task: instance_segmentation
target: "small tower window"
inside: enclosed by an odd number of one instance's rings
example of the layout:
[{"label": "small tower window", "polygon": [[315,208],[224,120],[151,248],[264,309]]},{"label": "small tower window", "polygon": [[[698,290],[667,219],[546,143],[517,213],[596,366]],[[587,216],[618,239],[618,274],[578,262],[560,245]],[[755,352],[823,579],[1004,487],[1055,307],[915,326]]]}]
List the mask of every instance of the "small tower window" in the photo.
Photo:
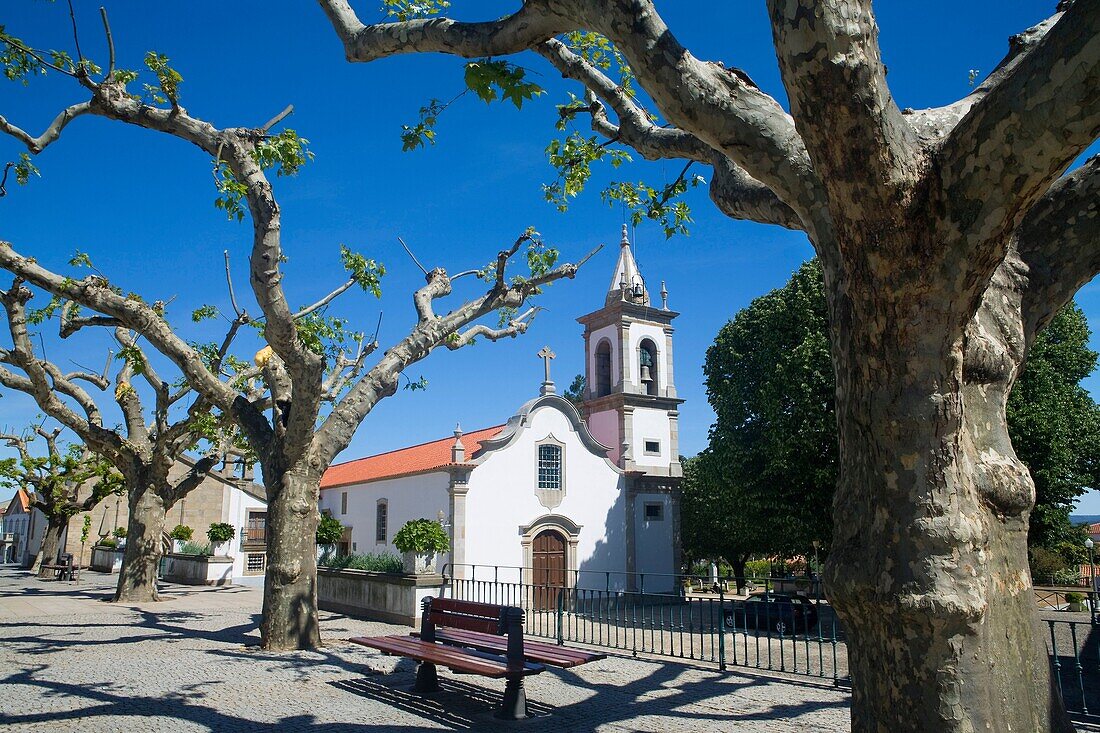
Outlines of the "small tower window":
[{"label": "small tower window", "polygon": [[543,444],[538,446],[538,489],[560,490],[562,485],[562,449],[559,445]]},{"label": "small tower window", "polygon": [[610,343],[607,339],[603,339],[598,345],[596,350],[595,357],[596,386],[595,397],[602,397],[611,394],[611,347]]},{"label": "small tower window", "polygon": [[653,396],[658,396],[658,378],[657,355],[656,347],[650,339],[644,339],[639,346],[639,379],[645,394]]}]

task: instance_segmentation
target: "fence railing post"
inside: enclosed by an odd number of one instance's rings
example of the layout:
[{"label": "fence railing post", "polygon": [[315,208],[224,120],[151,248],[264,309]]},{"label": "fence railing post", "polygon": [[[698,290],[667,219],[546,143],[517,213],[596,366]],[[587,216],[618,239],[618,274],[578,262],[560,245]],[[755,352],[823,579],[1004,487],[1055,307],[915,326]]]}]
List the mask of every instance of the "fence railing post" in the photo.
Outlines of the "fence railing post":
[{"label": "fence railing post", "polygon": [[564,616],[564,597],[565,593],[564,589],[559,589],[557,600],[556,621],[556,638],[558,646],[564,644],[563,622]]},{"label": "fence railing post", "polygon": [[719,622],[718,626],[719,632],[718,646],[719,652],[719,669],[725,672],[726,668],[725,641],[725,616],[724,589],[720,581],[718,585],[719,591]]}]

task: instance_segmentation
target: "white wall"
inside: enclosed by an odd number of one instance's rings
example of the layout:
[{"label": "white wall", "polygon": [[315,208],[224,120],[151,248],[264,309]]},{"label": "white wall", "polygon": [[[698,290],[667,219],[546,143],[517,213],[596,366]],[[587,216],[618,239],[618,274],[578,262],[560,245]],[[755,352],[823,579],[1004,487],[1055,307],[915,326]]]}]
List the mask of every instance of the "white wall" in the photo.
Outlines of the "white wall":
[{"label": "white wall", "polygon": [[[436,520],[441,509],[448,518],[450,504],[449,491],[450,475],[444,471],[434,472],[327,489],[320,491],[320,510],[327,510],[346,527],[351,527],[352,552],[360,554],[387,552],[396,555],[400,554],[392,544],[393,537],[407,521],[422,518]],[[386,542],[376,543],[376,507],[379,499],[387,499],[388,506]],[[345,491],[348,495],[346,515],[341,513],[341,495]],[[447,559],[439,557],[440,564]]]},{"label": "white wall", "polygon": [[568,418],[555,407],[543,405],[528,414],[528,425],[511,446],[486,455],[483,463],[471,472],[467,502],[466,563],[474,565],[522,566],[524,562],[519,529],[550,513],[536,498],[537,443],[550,435],[564,444],[564,498],[554,512],[582,526],[577,547],[577,565],[579,569],[625,571],[625,512],[622,493],[623,477],[601,456],[595,455],[584,446]]},{"label": "white wall", "polygon": [[[672,550],[673,534],[673,518],[668,496],[663,494],[637,494],[635,500],[635,543],[636,563],[635,568],[638,573],[658,574],[645,579],[645,591],[668,591],[673,589],[674,578],[668,577],[676,572]],[[645,503],[660,502],[663,506],[663,519],[659,521],[645,521]]]},{"label": "white wall", "polygon": [[223,494],[223,521],[234,526],[236,534],[235,539],[224,546],[227,555],[234,559],[232,577],[237,578],[244,576],[246,553],[242,551],[240,545],[242,533],[242,529],[247,527],[248,511],[266,511],[266,503],[237,488],[227,486]]},{"label": "white wall", "polygon": [[[651,466],[659,466],[667,469],[671,461],[670,447],[671,443],[671,426],[667,411],[636,407],[633,411],[633,417],[632,454],[635,465],[640,467]],[[645,450],[645,439],[656,440],[660,442],[660,450],[659,455],[646,455]]]}]

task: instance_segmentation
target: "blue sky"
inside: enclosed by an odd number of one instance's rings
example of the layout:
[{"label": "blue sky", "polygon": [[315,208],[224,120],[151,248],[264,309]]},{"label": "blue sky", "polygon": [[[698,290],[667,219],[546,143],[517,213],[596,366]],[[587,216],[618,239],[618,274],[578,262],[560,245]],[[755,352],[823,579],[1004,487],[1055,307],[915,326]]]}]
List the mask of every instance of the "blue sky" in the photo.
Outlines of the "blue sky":
[{"label": "blue sky", "polygon": [[[539,388],[541,364],[534,354],[547,343],[557,354],[554,376],[563,387],[582,369],[579,316],[600,306],[613,266],[623,212],[600,201],[596,191],[613,176],[603,170],[565,215],[544,202],[539,185],[554,178],[542,151],[554,132],[555,107],[572,87],[537,57],[517,57],[548,92],[519,111],[499,104],[490,107],[467,94],[441,117],[435,147],[402,154],[399,133],[429,98],[449,99],[462,90],[462,61],[442,56],[403,56],[368,64],[348,65],[330,26],[315,3],[285,0],[171,3],[118,0],[108,3],[121,68],[138,68],[148,49],[167,54],[184,78],[180,101],[193,113],[222,126],[259,125],[290,103],[296,108],[287,124],[309,139],[317,159],[298,176],[274,181],[283,210],[286,286],[293,300],[305,305],[339,282],[341,242],[387,264],[383,301],[349,292],[334,311],[371,332],[383,310],[382,345],[402,337],[414,320],[410,294],[422,279],[395,239],[402,235],[423,263],[456,271],[483,265],[531,224],[570,260],[602,242],[608,245],[572,282],[556,284],[540,301],[547,308],[524,338],[432,355],[408,373],[429,380],[426,392],[401,391],[376,407],[341,460],[443,436],[459,421],[469,430],[502,422]],[[173,298],[170,312],[189,339],[214,338],[211,327],[191,325],[188,313],[203,303],[226,304],[221,252],[231,251],[238,291],[247,290],[244,264],[251,238],[249,225],[230,222],[215,207],[209,157],[176,139],[93,118],[81,118],[36,161],[43,177],[0,200],[0,236],[57,269],[79,248],[123,287],[153,298]],[[724,218],[700,189],[689,196],[695,219],[690,236],[667,241],[653,224],[636,230],[637,257],[652,290],[665,279],[673,308],[681,312],[675,337],[677,387],[685,401],[680,418],[681,451],[692,454],[704,447],[712,414],[706,402],[701,369],[706,349],[723,323],[754,298],[782,284],[811,252],[804,235]],[[1014,1],[962,3],[933,0],[922,3],[879,2],[877,7],[891,86],[900,106],[923,107],[945,104],[967,93],[969,69],[988,72],[1004,54],[1008,38],[1049,14],[1055,3]],[[657,3],[673,30],[697,56],[743,68],[767,92],[783,98],[763,2],[722,3],[669,0]],[[0,115],[37,134],[63,106],[84,98],[72,80],[53,75],[22,85],[0,84]],[[6,2],[2,21],[9,31],[38,47],[71,47],[71,32],[65,3]],[[61,344],[46,334],[48,354],[60,361],[100,368],[107,343],[101,339]],[[91,58],[105,59],[96,1],[75,0],[83,49]],[[38,412],[28,399],[6,394],[0,401],[0,426],[25,426]],[[661,181],[675,177],[682,163],[635,164],[615,173],[617,179]],[[488,19],[518,5],[454,0],[457,17]],[[1077,298],[1096,328],[1100,315],[1100,290],[1092,283]],[[9,160],[21,151],[14,141],[0,138],[0,159]],[[354,2],[365,19],[372,19],[377,1]],[[1100,498],[1081,506],[1100,514]]]}]

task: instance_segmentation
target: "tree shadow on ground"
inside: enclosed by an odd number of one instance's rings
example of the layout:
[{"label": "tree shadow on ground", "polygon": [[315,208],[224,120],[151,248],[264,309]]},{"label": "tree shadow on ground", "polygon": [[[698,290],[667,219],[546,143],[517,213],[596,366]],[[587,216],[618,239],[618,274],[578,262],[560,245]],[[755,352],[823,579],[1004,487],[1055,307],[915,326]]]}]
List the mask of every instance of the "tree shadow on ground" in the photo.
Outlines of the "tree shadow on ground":
[{"label": "tree shadow on ground", "polygon": [[[641,677],[624,684],[614,677],[605,682],[592,682],[569,670],[547,670],[581,692],[584,699],[556,706],[529,690],[529,706],[534,718],[522,725],[527,729],[584,731],[607,725],[627,726],[643,718],[668,730],[709,721],[721,726],[784,720],[797,726],[800,717],[830,707],[847,707],[846,700],[805,700],[773,704],[747,712],[730,709],[729,694],[763,689],[780,681],[701,670],[674,663],[656,664]],[[401,730],[514,730],[514,725],[493,719],[492,714],[502,699],[503,681],[496,680],[465,681],[441,674],[442,691],[425,696],[411,693],[415,664],[403,659],[393,672],[327,682],[334,688],[427,721],[425,725],[403,725],[377,718],[369,722],[321,722],[312,714],[291,715],[263,723],[320,733],[343,731],[358,733]],[[43,678],[47,665],[38,665],[7,675],[1,683],[33,687],[44,697],[72,698],[66,709],[46,712],[0,713],[0,725],[56,723],[106,716],[145,717],[153,715],[194,723],[215,730],[245,730],[258,722],[204,706],[204,683],[196,683],[165,695],[149,696],[109,683],[92,687]],[[309,661],[292,658],[300,653],[249,655],[294,668]],[[353,664],[331,653],[309,652],[314,668],[324,658],[347,670]],[[365,651],[370,661],[379,662],[383,656]],[[209,650],[224,655],[227,650]]]}]

